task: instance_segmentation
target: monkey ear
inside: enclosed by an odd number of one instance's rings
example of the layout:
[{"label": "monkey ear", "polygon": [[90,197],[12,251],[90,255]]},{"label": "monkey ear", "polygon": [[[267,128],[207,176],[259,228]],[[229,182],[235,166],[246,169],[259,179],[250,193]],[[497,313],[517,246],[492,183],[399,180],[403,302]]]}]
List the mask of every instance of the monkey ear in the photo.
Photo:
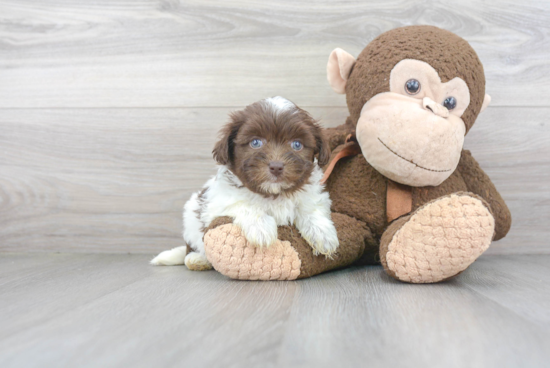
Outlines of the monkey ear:
[{"label": "monkey ear", "polygon": [[336,93],[343,94],[345,93],[345,87],[353,66],[356,61],[353,56],[342,49],[336,48],[330,54],[327,66],[327,78],[331,86]]},{"label": "monkey ear", "polygon": [[242,111],[241,111],[230,114],[231,121],[224,126],[220,131],[219,135],[219,139],[216,143],[212,152],[213,153],[213,157],[220,165],[227,165],[233,161],[234,149],[234,141],[240,128],[244,123],[245,119]]},{"label": "monkey ear", "polygon": [[485,94],[484,98],[480,112],[480,113],[484,111],[489,105],[491,101],[491,96],[487,94]]}]

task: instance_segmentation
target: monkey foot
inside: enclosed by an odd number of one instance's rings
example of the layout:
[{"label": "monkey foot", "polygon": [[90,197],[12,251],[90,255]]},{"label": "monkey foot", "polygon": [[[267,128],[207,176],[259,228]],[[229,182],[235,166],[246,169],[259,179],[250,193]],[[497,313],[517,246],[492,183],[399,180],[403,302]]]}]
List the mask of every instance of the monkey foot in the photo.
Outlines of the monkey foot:
[{"label": "monkey foot", "polygon": [[435,200],[425,205],[414,212],[393,222],[382,236],[380,248],[381,261],[387,273],[399,280],[414,283],[432,283],[441,281],[459,274],[477,259],[490,245],[494,232],[495,222],[493,216],[484,203],[479,197],[466,193],[458,193]]},{"label": "monkey foot", "polygon": [[204,235],[204,241],[207,259],[211,263],[215,270],[233,279],[250,280],[295,280],[300,274],[301,262],[297,252],[291,245],[289,241],[282,241],[278,240],[268,248],[260,248],[249,244],[243,235],[240,228],[233,224],[225,224],[210,230]]}]

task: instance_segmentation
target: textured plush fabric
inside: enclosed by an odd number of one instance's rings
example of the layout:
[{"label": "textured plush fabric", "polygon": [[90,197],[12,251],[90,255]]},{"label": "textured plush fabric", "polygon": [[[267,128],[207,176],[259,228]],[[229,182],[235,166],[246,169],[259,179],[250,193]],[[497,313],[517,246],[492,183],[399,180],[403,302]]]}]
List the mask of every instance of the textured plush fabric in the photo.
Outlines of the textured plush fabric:
[{"label": "textured plush fabric", "polygon": [[[361,154],[356,156],[341,159],[335,167],[331,175],[326,183],[326,189],[330,192],[332,203],[332,211],[343,214],[361,221],[367,224],[374,236],[379,238],[387,226],[386,219],[386,195],[387,179],[369,165]],[[337,148],[333,154],[338,153],[341,148]]]},{"label": "textured plush fabric", "polygon": [[302,269],[299,278],[309,277],[330,270],[344,267],[350,265],[363,255],[366,246],[373,243],[372,234],[365,224],[342,214],[333,213],[332,218],[338,231],[338,236],[340,245],[336,253],[330,258],[322,256],[314,256],[311,250],[311,246],[304,241],[293,227],[281,227],[279,233],[279,239],[289,241],[299,254],[302,264]]},{"label": "textured plush fabric", "polygon": [[329,141],[330,149],[333,150],[337,147],[344,143],[346,138],[349,134],[355,134],[355,125],[351,121],[350,117],[348,117],[345,123],[337,127],[325,129],[325,135]]},{"label": "textured plush fabric", "polygon": [[331,84],[337,93],[345,94],[345,89],[346,81],[355,62],[355,58],[344,50],[337,48],[331,53],[327,67],[327,73],[329,84]]},{"label": "textured plush fabric", "polygon": [[[326,184],[331,196],[333,211],[348,215],[366,223],[375,236],[381,237],[387,226],[386,215],[386,193],[388,180],[368,164],[361,154],[356,156],[344,158],[336,165]],[[438,187],[412,187],[413,211],[426,203],[446,195],[458,192],[471,192],[483,198],[488,204],[494,214],[496,223],[496,239],[502,238],[509,230],[511,223],[511,215],[504,201],[488,177],[479,166],[469,151],[463,150],[460,163],[456,171]],[[342,148],[338,147],[333,153],[333,156]]]},{"label": "textured plush fabric", "polygon": [[[477,258],[490,244],[491,236],[498,240],[506,235],[511,226],[511,216],[507,206],[491,181],[468,151],[462,151],[459,163],[454,172],[438,186],[411,187],[412,211],[388,224],[386,209],[388,179],[370,165],[361,154],[340,159],[326,183],[332,202],[333,218],[341,246],[333,259],[313,255],[312,250],[292,227],[280,227],[279,239],[297,252],[301,265],[299,277],[306,277],[350,264],[371,264],[381,261],[389,274],[401,280],[411,282],[436,282],[458,274]],[[470,91],[470,104],[462,117],[468,130],[473,125],[484,100],[485,79],[481,63],[468,43],[452,33],[430,26],[414,26],[397,29],[384,33],[369,44],[359,56],[346,85],[346,93],[350,116],[343,125],[325,131],[330,142],[333,157],[346,147],[345,138],[354,131],[362,107],[372,96],[389,90],[389,74],[394,65],[402,59],[409,58],[427,62],[437,71],[443,82],[459,76],[466,82]]]},{"label": "textured plush fabric", "polygon": [[483,200],[468,193],[457,193],[436,200],[427,204],[405,218],[399,220],[385,232],[381,242],[381,261],[388,274],[402,281],[417,283],[429,283],[438,282],[460,273],[472,263],[488,248],[494,233],[494,219]]},{"label": "textured plush fabric", "polygon": [[301,263],[297,251],[286,241],[279,240],[268,248],[263,249],[249,244],[238,226],[231,224],[225,224],[207,232],[204,238],[205,246],[208,242],[207,259],[217,271],[233,279],[252,280],[294,280],[300,275]]},{"label": "textured plush fabric", "polygon": [[323,184],[327,181],[331,174],[334,168],[340,159],[347,157],[355,156],[362,153],[361,149],[358,143],[354,141],[346,141],[346,142],[336,155],[332,157],[332,160],[323,168],[324,172],[321,182]]},{"label": "textured plush fabric", "polygon": [[472,126],[481,109],[485,95],[485,79],[483,67],[476,53],[467,41],[448,31],[432,26],[409,26],[388,31],[375,38],[359,55],[346,85],[346,97],[352,123],[356,124],[359,118],[362,107],[371,98],[380,93],[389,91],[389,75],[394,66],[403,59],[416,59],[430,64],[438,73],[444,83],[458,76],[465,81],[470,91],[470,104],[462,117],[468,131]]},{"label": "textured plush fabric", "polygon": [[270,247],[262,249],[248,243],[237,226],[232,224],[230,218],[220,218],[207,230],[204,240],[208,260],[218,272],[235,279],[258,280],[290,280],[312,276],[330,270],[347,266],[358,260],[365,252],[365,246],[370,244],[371,248],[367,254],[377,252],[377,245],[365,224],[341,214],[333,214],[332,219],[338,229],[340,248],[331,258],[313,255],[312,248],[300,235],[297,229],[293,226],[279,226],[278,231],[278,241]]},{"label": "textured plush fabric", "polygon": [[464,150],[457,171],[459,171],[466,184],[469,191],[478,195],[488,202],[496,221],[495,234],[494,240],[502,239],[508,232],[511,226],[511,214],[506,204],[501,196],[488,176],[484,171],[479,168],[479,165],[468,150]]}]

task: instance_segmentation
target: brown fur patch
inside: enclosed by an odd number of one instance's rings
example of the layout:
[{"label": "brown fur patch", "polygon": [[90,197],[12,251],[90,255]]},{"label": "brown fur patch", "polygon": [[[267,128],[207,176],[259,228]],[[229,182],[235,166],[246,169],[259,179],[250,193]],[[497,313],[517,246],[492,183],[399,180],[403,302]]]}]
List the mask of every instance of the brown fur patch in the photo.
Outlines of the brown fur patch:
[{"label": "brown fur patch", "polygon": [[[204,195],[208,190],[210,188],[204,188],[198,195],[197,202],[199,206],[194,212],[195,212],[197,218],[202,225],[201,216],[203,211],[206,204],[204,199]],[[204,223],[199,230],[204,234],[206,229],[204,225]]]},{"label": "brown fur patch", "polygon": [[311,247],[300,235],[299,231],[293,226],[278,226],[278,238],[282,241],[289,241],[298,255],[301,261],[301,267],[299,279],[312,276],[325,271],[344,267],[350,265],[363,255],[367,246],[371,249],[372,236],[367,226],[363,223],[347,216],[336,213],[332,213],[332,219],[336,227],[339,229],[338,234],[340,245],[337,251],[329,258],[321,255],[317,256],[313,255]]},{"label": "brown fur patch", "polygon": [[[277,183],[281,185],[281,192],[291,193],[301,189],[307,182],[314,167],[313,161],[317,154],[319,165],[325,165],[330,156],[330,148],[321,128],[307,112],[297,107],[283,109],[263,100],[246,107],[245,109],[231,114],[232,121],[222,128],[221,137],[213,151],[214,157],[220,164],[227,165],[249,190],[267,197],[278,195],[264,189],[266,184]],[[269,165],[273,162],[283,163],[283,172],[279,177],[275,177],[269,170]],[[260,139],[264,144],[259,148],[254,148],[249,144],[255,139]],[[296,151],[291,145],[294,141],[300,142],[304,148]]]}]

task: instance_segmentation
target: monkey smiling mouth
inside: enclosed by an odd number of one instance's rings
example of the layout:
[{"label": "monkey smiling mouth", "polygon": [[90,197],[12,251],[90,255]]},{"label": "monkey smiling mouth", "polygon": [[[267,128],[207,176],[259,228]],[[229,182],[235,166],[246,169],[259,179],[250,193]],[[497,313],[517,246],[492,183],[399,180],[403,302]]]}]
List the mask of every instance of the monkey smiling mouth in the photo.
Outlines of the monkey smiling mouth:
[{"label": "monkey smiling mouth", "polygon": [[436,172],[448,172],[452,170],[448,169],[450,170],[440,170],[430,169],[419,165],[411,160],[405,158],[394,151],[390,148],[379,138],[377,138],[388,150],[398,157],[414,165],[419,168],[429,171]]}]

